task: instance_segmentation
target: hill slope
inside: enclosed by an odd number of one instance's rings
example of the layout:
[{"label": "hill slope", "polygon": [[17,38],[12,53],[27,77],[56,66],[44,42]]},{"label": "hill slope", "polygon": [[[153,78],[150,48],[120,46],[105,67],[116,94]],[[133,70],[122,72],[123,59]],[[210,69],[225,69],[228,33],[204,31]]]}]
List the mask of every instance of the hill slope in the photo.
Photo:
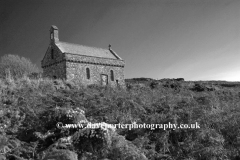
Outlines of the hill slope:
[{"label": "hill slope", "polygon": [[[240,96],[237,82],[233,85],[226,82],[217,83],[209,82],[191,82],[172,80],[155,80],[149,79],[146,81],[126,80],[127,89],[102,87],[95,85],[85,87],[76,82],[55,81],[44,79],[32,79],[24,78],[19,80],[5,79],[0,79],[0,88],[1,98],[0,105],[1,123],[0,150],[2,158],[13,159],[48,159],[48,157],[58,159],[58,154],[63,153],[67,159],[80,159],[84,157],[88,159],[154,159],[235,159],[239,156],[240,136],[239,128],[240,116]],[[131,129],[127,128],[107,129],[106,134],[104,128],[99,127],[95,129],[72,128],[70,129],[56,128],[56,123],[61,122],[64,124],[76,124],[82,120],[84,119],[86,124],[104,122],[108,124],[155,124],[164,125],[175,124],[179,126],[182,124],[199,124],[200,128],[191,128],[186,129],[178,128],[139,128]]]}]

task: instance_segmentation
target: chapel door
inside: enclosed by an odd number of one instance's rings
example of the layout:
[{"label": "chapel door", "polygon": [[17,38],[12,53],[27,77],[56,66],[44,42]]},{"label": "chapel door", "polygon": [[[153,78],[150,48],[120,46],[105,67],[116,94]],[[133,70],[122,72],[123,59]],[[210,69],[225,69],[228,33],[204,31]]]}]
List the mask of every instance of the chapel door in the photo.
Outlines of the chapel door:
[{"label": "chapel door", "polygon": [[102,85],[107,85],[108,83],[108,75],[103,74],[102,73],[101,78]]}]

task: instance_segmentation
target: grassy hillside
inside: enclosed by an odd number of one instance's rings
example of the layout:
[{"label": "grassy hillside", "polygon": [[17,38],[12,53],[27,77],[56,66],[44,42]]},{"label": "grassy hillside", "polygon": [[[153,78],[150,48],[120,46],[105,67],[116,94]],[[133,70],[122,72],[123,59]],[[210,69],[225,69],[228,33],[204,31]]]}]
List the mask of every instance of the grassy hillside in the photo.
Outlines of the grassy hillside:
[{"label": "grassy hillside", "polygon": [[[196,160],[239,159],[240,137],[240,92],[239,83],[221,82],[217,82],[213,81],[209,82],[188,82],[180,80],[175,80],[167,79],[163,80],[143,79],[136,79],[126,80],[126,89],[104,87],[95,85],[91,85],[87,87],[82,86],[79,82],[54,81],[46,79],[30,79],[26,77],[25,78],[14,80],[10,78],[6,79],[0,79],[0,126],[0,159],[65,159],[73,160],[80,159],[109,159],[114,160],[118,159],[127,160],[141,159],[158,160],[163,159],[184,160]],[[81,120],[86,120],[91,123],[104,122],[110,124],[126,124],[135,122],[139,124],[147,123],[150,124],[167,124],[170,122],[176,124],[191,124],[196,122],[200,124],[200,128],[194,129],[157,129],[153,130],[149,129],[110,129],[106,130],[102,128],[92,129],[60,129],[56,127],[57,122],[70,123],[76,123]]]}]

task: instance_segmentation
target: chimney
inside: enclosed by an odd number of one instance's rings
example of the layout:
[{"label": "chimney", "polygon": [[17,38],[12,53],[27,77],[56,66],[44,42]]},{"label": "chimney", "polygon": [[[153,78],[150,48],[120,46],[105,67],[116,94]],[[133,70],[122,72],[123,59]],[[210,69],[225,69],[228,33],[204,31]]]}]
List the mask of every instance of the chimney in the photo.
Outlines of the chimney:
[{"label": "chimney", "polygon": [[54,25],[52,25],[50,29],[50,42],[57,43],[59,42],[58,28]]}]

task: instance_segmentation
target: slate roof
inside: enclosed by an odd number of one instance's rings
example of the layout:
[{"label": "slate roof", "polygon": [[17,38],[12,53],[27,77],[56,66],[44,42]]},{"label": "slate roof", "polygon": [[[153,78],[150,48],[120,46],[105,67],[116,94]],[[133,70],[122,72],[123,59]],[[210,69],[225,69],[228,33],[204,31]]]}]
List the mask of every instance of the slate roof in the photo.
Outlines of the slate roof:
[{"label": "slate roof", "polygon": [[84,45],[74,44],[60,41],[57,43],[56,44],[60,50],[64,53],[76,54],[81,55],[91,56],[105,58],[115,59],[119,59],[122,60],[114,51],[107,49],[98,48],[85,46]]}]

